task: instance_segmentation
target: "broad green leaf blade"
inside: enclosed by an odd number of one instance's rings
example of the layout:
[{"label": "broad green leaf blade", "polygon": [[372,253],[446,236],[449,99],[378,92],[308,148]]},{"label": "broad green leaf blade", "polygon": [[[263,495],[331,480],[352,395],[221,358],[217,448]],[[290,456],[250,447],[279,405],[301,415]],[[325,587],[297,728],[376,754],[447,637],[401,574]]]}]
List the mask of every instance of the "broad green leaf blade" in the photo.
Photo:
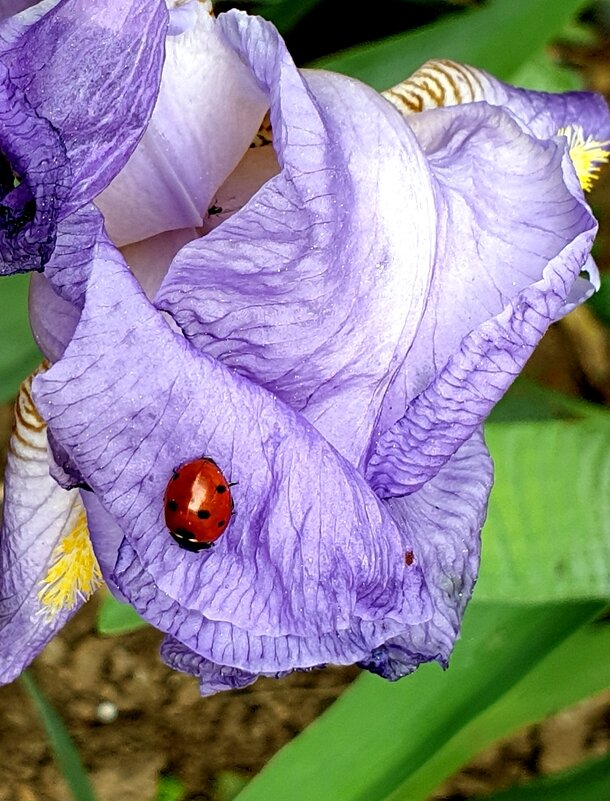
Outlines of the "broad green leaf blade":
[{"label": "broad green leaf blade", "polygon": [[544,47],[585,4],[585,0],[491,0],[483,8],[450,16],[432,25],[370,44],[359,46],[315,62],[313,66],[334,70],[360,79],[379,90],[386,89],[407,77],[429,58],[449,58],[486,69],[498,77],[507,80],[526,62]]},{"label": "broad green leaf blade", "polygon": [[583,78],[576,70],[561,65],[551,57],[547,50],[541,50],[528,60],[511,76],[510,81],[518,86],[539,91],[554,92],[562,92],[582,90],[584,86]]},{"label": "broad green leaf blade", "polygon": [[[437,786],[443,778],[447,778],[461,767],[482,749],[516,729],[535,722],[602,690],[610,686],[610,625],[590,624],[576,631],[479,716],[473,719],[452,737],[423,765],[386,797],[383,801],[415,801],[426,798]],[[532,608],[523,610],[522,615],[532,614]]]},{"label": "broad green leaf blade", "polygon": [[29,276],[21,274],[3,278],[0,282],[0,403],[5,403],[16,396],[22,380],[33,371],[42,359],[41,355],[33,339],[28,322],[28,298]]},{"label": "broad green leaf blade", "polygon": [[263,16],[275,24],[275,25],[282,34],[288,33],[311,11],[322,1],[320,0],[301,0],[297,3],[292,0],[278,0],[274,2],[260,3],[260,8],[255,8],[254,12]]},{"label": "broad green leaf blade", "polygon": [[610,596],[610,414],[592,419],[487,425],[486,438],[495,463],[496,478],[483,535],[484,558],[476,594],[478,600],[537,602]]},{"label": "broad green leaf blade", "polygon": [[[435,665],[425,665],[411,676],[393,685],[371,675],[363,675],[327,712],[277,755],[266,769],[239,794],[238,801],[267,801],[286,797],[288,786],[291,801],[382,801],[414,774],[435,759],[443,747],[516,685],[557,646],[601,609],[599,602],[566,605],[548,605],[527,609],[494,604],[472,604],[466,615],[462,640],[458,643],[449,671],[443,672]],[[461,763],[442,762],[436,766],[432,787],[424,784],[405,798],[411,801],[422,799]],[[472,756],[472,735],[463,742],[465,758]]]},{"label": "broad green leaf blade", "polygon": [[24,672],[20,678],[30,696],[39,714],[54,752],[59,768],[69,787],[74,801],[97,801],[86,772],[83,766],[77,749],[73,741],[59,716],[40,691],[29,672]]},{"label": "broad green leaf blade", "polygon": [[564,771],[556,775],[534,781],[521,787],[516,787],[503,792],[486,797],[479,801],[602,801],[602,799],[610,799],[610,753],[600,758],[591,760],[575,768]]},{"label": "broad green leaf blade", "polygon": [[139,629],[148,625],[145,620],[142,619],[131,605],[121,603],[115,599],[112,595],[107,595],[102,602],[98,613],[97,626],[98,633],[104,635],[119,635],[131,632]]},{"label": "broad green leaf blade", "polygon": [[493,409],[487,422],[499,423],[547,420],[551,419],[564,420],[595,419],[606,425],[610,425],[610,413],[606,407],[601,406],[548,389],[520,375],[508,391]]}]

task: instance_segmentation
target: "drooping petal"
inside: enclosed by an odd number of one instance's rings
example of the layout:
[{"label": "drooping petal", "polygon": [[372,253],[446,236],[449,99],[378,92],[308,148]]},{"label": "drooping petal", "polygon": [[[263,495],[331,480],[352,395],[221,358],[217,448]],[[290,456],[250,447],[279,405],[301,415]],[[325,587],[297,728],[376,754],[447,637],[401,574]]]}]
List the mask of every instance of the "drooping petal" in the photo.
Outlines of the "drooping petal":
[{"label": "drooping petal", "polygon": [[45,13],[56,5],[61,0],[4,0],[0,8],[0,52],[10,46],[22,33],[24,29],[35,22]]},{"label": "drooping petal", "polygon": [[[29,302],[30,324],[39,348],[51,362],[57,361],[63,353],[74,332],[79,319],[84,290],[92,261],[101,257],[108,248],[113,249],[104,230],[104,220],[94,204],[89,204],[60,223],[56,245],[44,275],[34,274],[31,281]],[[124,255],[146,293],[151,296],[155,293],[174,255],[184,243],[198,235],[193,229],[165,233],[123,249]]]},{"label": "drooping petal", "polygon": [[160,78],[167,13],[162,0],[151,0],[145,4],[122,0],[111,0],[101,9],[92,9],[88,0],[62,0],[34,23],[22,28],[15,38],[13,21],[6,23],[10,42],[0,50],[0,152],[2,159],[0,218],[0,274],[43,268],[52,253],[57,224],[98,194],[120,170],[136,146],[151,113]]},{"label": "drooping petal", "polygon": [[[271,395],[209,357],[195,353],[182,337],[172,332],[156,309],[150,305],[116,253],[115,260],[93,265],[87,299],[77,330],[62,359],[36,381],[36,398],[52,432],[125,535],[114,576],[119,587],[145,618],[209,660],[255,672],[270,672],[331,661],[352,662],[411,623],[427,620],[430,612],[419,567],[405,565],[404,554],[411,546],[358,473],[302,418]],[[175,466],[203,454],[214,458],[234,487],[235,517],[213,549],[198,554],[182,550],[171,540],[164,523],[163,493]]]},{"label": "drooping petal", "polygon": [[25,9],[35,4],[37,0],[5,0],[0,8],[0,22],[3,22],[7,18],[21,12]]},{"label": "drooping petal", "polygon": [[610,138],[610,122],[607,105],[601,95],[580,91],[556,93],[533,91],[515,87],[498,80],[483,70],[447,60],[432,60],[427,62],[409,78],[382,94],[404,114],[410,115],[430,109],[483,101],[489,104],[509,110],[518,122],[538,138],[547,139],[554,136],[562,129],[576,124],[582,128],[586,136],[592,135],[601,142]]},{"label": "drooping petal", "polygon": [[422,567],[435,610],[430,620],[410,627],[399,638],[394,638],[375,650],[361,665],[389,679],[396,679],[409,673],[423,662],[435,660],[445,667],[461,626],[462,617],[478,573],[480,553],[480,534],[486,515],[488,498],[492,483],[493,467],[480,431],[476,431],[460,448],[432,480],[416,493],[386,501],[393,516],[408,532],[413,542],[412,559]]},{"label": "drooping petal", "polygon": [[185,22],[189,27],[166,39],[166,58],[160,90],[153,115],[142,140],[126,166],[112,183],[95,201],[104,214],[109,235],[118,246],[136,242],[168,230],[201,226],[215,192],[235,167],[251,141],[267,108],[267,101],[247,68],[224,40],[208,3],[192,2],[172,12],[191,12]]},{"label": "drooping petal", "polygon": [[57,294],[77,307],[81,307],[91,261],[97,256],[98,247],[103,248],[108,241],[104,228],[103,217],[93,203],[89,203],[59,223],[53,252],[46,265],[45,273]]},{"label": "drooping petal", "polygon": [[[380,437],[366,472],[373,486],[383,497],[414,491],[428,481],[485,418],[523,366],[548,326],[563,313],[575,282],[586,263],[597,226],[584,200],[564,144],[555,139],[544,142],[523,133],[507,114],[481,103],[427,112],[411,119],[424,148],[434,177],[439,214],[437,255],[425,313],[404,366],[404,378],[390,409],[386,407],[379,426]],[[401,406],[407,412],[393,425],[392,417]]]},{"label": "drooping petal", "polygon": [[178,254],[159,293],[158,306],[171,313],[194,345],[259,383],[304,415],[350,461],[357,464],[365,451],[383,397],[415,334],[425,302],[434,245],[434,203],[428,172],[415,139],[399,117],[376,93],[359,83],[333,74],[298,73],[275,29],[262,20],[235,13],[220,16],[218,26],[269,96],[274,143],[281,172],[258,191],[241,211]]},{"label": "drooping petal", "polygon": [[29,304],[30,324],[34,337],[39,348],[46,358],[53,362],[57,361],[63,353],[75,330],[80,314],[77,306],[58,295],[49,280],[42,274],[35,273],[32,277],[30,287]]},{"label": "drooping petal", "polygon": [[601,283],[601,279],[599,271],[593,258],[590,255],[585,264],[582,266],[580,274],[572,286],[563,307],[560,311],[558,317],[563,317],[590,298],[596,292],[600,289]]},{"label": "drooping petal", "polygon": [[80,551],[87,548],[86,528],[78,491],[67,491],[58,486],[49,474],[46,427],[37,412],[30,395],[31,383],[31,378],[22,385],[16,407],[15,429],[11,440],[5,477],[3,515],[0,537],[0,683],[9,683],[25,668],[86,598],[85,592],[94,588],[98,579],[89,550],[89,562],[79,565],[73,561]]},{"label": "drooping petal", "polygon": [[89,491],[82,491],[81,500],[86,513],[87,524],[93,549],[105,584],[115,597],[122,602],[127,602],[127,599],[115,583],[113,573],[117,558],[118,551],[124,537],[122,530],[112,516],[107,512],[93,493]]},{"label": "drooping petal", "polygon": [[208,696],[220,691],[241,689],[252,684],[259,678],[259,674],[249,672],[235,668],[216,664],[195,653],[171,636],[166,636],[161,647],[161,657],[166,664],[173,669],[193,675],[199,679],[201,696]]}]

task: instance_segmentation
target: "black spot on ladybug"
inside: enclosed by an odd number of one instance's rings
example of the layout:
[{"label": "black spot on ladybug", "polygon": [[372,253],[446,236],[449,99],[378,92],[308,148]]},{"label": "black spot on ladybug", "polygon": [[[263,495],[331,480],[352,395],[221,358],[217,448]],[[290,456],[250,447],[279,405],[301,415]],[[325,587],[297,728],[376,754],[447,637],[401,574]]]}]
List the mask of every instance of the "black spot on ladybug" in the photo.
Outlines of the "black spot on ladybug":
[{"label": "black spot on ladybug", "polygon": [[177,510],[178,508],[178,503],[174,500],[169,500],[167,504],[167,508],[171,511],[173,512]]},{"label": "black spot on ladybug", "polygon": [[404,561],[406,566],[409,566],[413,564],[414,560],[414,554],[412,550],[409,550],[405,552]]},{"label": "black spot on ladybug", "polygon": [[218,485],[216,488],[216,492],[220,494],[225,493],[227,489],[228,488],[224,485]]},{"label": "black spot on ladybug", "polygon": [[200,509],[197,513],[197,517],[201,519],[207,519],[211,516],[209,511],[204,509]]},{"label": "black spot on ladybug", "polygon": [[174,470],[172,476],[172,481],[176,481],[179,478],[180,474],[180,473]]},{"label": "black spot on ladybug", "polygon": [[219,528],[223,527],[225,524],[225,520],[220,520],[222,521],[219,521],[217,525],[218,525]]}]

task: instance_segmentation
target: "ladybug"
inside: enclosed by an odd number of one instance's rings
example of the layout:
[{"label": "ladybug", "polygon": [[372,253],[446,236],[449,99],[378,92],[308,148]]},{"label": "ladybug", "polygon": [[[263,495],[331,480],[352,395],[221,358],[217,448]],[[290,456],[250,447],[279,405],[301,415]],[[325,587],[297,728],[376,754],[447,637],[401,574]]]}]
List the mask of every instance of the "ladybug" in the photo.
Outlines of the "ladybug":
[{"label": "ladybug", "polygon": [[165,491],[164,500],[165,521],[171,535],[181,548],[195,552],[211,548],[214,542],[221,536],[228,526],[234,507],[229,483],[216,463],[210,457],[203,457],[185,463],[175,469]]}]

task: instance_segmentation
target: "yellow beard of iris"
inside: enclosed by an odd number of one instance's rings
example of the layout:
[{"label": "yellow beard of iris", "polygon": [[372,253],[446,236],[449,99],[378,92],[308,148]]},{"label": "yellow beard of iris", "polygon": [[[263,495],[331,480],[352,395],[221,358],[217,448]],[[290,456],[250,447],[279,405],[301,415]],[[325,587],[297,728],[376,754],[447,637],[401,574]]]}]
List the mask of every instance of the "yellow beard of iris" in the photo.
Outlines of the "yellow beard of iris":
[{"label": "yellow beard of iris", "polygon": [[606,148],[610,147],[610,141],[602,142],[595,140],[590,136],[585,139],[583,127],[579,125],[572,125],[559,129],[558,134],[565,136],[568,142],[570,156],[582,188],[585,192],[589,192],[598,178],[602,165],[608,162],[610,155],[610,151]]},{"label": "yellow beard of iris", "polygon": [[64,609],[73,609],[79,599],[85,600],[100,586],[102,578],[100,569],[92,548],[87,527],[85,513],[81,511],[73,529],[59,541],[52,555],[50,568],[42,581],[38,596],[42,606],[41,612],[47,619],[51,620]]}]

